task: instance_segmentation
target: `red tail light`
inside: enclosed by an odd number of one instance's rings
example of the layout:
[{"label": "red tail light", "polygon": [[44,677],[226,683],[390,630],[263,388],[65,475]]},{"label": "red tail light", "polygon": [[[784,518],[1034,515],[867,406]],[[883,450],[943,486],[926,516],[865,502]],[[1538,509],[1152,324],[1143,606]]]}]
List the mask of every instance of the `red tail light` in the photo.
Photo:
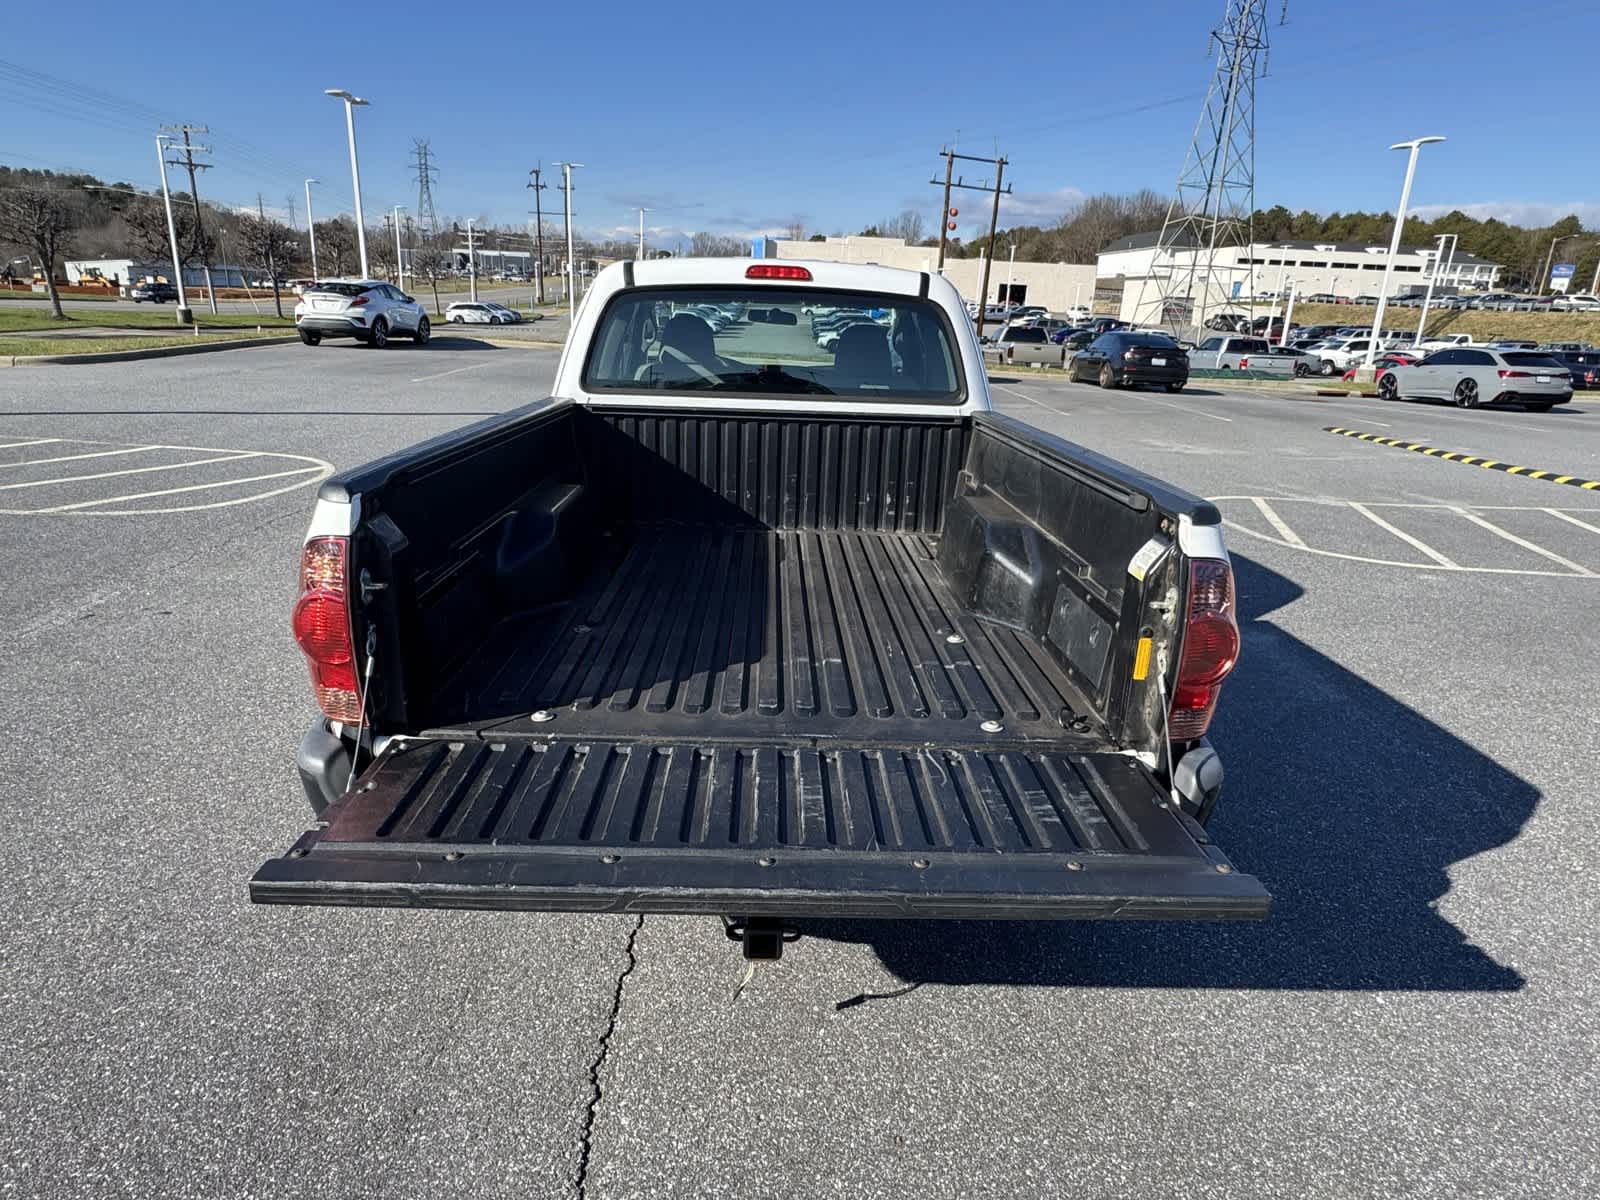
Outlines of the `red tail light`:
[{"label": "red tail light", "polygon": [[1180,662],[1168,720],[1168,736],[1171,741],[1187,741],[1204,735],[1214,714],[1221,685],[1236,664],[1240,649],[1240,637],[1234,613],[1234,580],[1230,564],[1220,559],[1191,560],[1186,621]]},{"label": "red tail light", "polygon": [[350,300],[349,307],[355,307],[364,306],[369,303],[369,295],[364,293]]},{"label": "red tail light", "polygon": [[1248,357],[1241,357],[1240,362],[1240,369],[1247,369],[1249,365],[1249,361]]},{"label": "red tail light", "polygon": [[306,657],[317,704],[330,719],[353,725],[362,724],[362,712],[353,647],[348,597],[347,539],[343,537],[317,537],[307,542],[303,550],[300,577],[300,594],[293,608],[292,625],[295,638]]},{"label": "red tail light", "polygon": [[808,268],[801,266],[770,263],[757,263],[747,268],[745,277],[751,279],[783,279],[805,281],[812,281],[812,275]]},{"label": "red tail light", "polygon": [[1533,372],[1517,370],[1505,369],[1501,369],[1497,372],[1500,378],[1533,378]]}]

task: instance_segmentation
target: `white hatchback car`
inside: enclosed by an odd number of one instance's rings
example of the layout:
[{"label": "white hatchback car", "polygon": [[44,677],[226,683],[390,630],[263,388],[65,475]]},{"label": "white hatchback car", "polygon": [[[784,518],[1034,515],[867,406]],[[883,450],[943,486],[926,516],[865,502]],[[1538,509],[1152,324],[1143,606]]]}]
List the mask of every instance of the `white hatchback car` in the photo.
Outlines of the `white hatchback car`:
[{"label": "white hatchback car", "polygon": [[507,323],[509,319],[493,305],[478,302],[463,301],[453,303],[446,309],[446,320],[451,323],[476,323],[496,325]]},{"label": "white hatchback car", "polygon": [[320,281],[305,291],[295,308],[295,323],[301,342],[315,346],[325,337],[351,337],[371,347],[383,349],[394,336],[408,337],[419,345],[429,342],[431,328],[425,307],[388,282],[372,280]]}]

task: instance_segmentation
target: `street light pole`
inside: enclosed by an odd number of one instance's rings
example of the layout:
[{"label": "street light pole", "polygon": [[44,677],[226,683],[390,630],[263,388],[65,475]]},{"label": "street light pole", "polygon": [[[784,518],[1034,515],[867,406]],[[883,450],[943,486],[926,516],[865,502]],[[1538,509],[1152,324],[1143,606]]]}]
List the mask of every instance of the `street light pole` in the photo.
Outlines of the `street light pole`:
[{"label": "street light pole", "polygon": [[1416,334],[1413,345],[1417,345],[1421,343],[1434,289],[1440,278],[1444,259],[1444,247],[1447,240],[1456,235],[1442,234],[1437,236],[1437,245],[1433,266],[1426,289]]},{"label": "street light pole", "polygon": [[1420,148],[1426,144],[1445,141],[1441,136],[1429,136],[1391,145],[1390,150],[1404,149],[1409,150],[1408,164],[1387,258],[1371,334],[1362,364],[1364,370],[1371,370],[1384,316],[1396,258],[1403,232],[1403,225],[1407,210]]},{"label": "street light pole", "polygon": [[394,226],[394,231],[396,255],[396,271],[397,283],[401,290],[404,291],[404,274],[400,227],[400,213],[405,211],[405,206],[395,205],[392,211],[392,218]]},{"label": "street light pole", "polygon": [[1279,343],[1280,347],[1286,344],[1287,334],[1291,324],[1296,296],[1296,282],[1291,278],[1289,285],[1287,308],[1280,334]]},{"label": "street light pole", "polygon": [[313,280],[319,275],[317,263],[314,226],[314,219],[310,188],[310,184],[321,182],[316,179],[309,178],[305,181],[305,192],[307,219]]},{"label": "street light pole", "polygon": [[645,258],[645,241],[644,218],[647,210],[641,207],[639,210],[639,241],[637,258],[642,262]]},{"label": "street light pole", "polygon": [[478,301],[477,278],[477,270],[473,224],[473,218],[468,218],[467,226],[469,289],[469,300],[474,303]]},{"label": "street light pole", "polygon": [[569,306],[569,323],[575,319],[576,298],[575,293],[577,275],[574,260],[575,250],[571,195],[572,191],[572,170],[584,165],[570,162],[562,162],[563,182],[565,197],[565,230],[567,245],[568,300]]},{"label": "street light pole", "polygon": [[356,140],[353,119],[353,109],[357,106],[367,106],[369,102],[343,89],[325,89],[325,94],[340,99],[344,102],[347,122],[347,137],[351,165],[355,212],[361,273],[363,279],[369,278],[369,268],[362,203]]},{"label": "street light pole", "polygon": [[177,321],[181,324],[190,324],[193,319],[193,314],[186,301],[173,212],[166,171],[165,146],[167,138],[157,134],[156,143],[165,212],[174,272],[174,282],[178,295]]}]

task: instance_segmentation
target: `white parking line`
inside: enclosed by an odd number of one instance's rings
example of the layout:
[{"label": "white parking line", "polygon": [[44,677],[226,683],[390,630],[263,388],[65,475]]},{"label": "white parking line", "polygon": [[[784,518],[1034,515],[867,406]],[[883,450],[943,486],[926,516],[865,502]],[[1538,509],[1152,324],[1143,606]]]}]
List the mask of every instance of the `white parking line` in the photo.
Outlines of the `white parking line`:
[{"label": "white parking line", "polygon": [[1140,394],[1138,398],[1183,412],[1220,422],[1233,423],[1233,419],[1209,413],[1189,406],[1161,400],[1145,394]]},{"label": "white parking line", "polygon": [[1350,501],[1350,506],[1372,522],[1418,550],[1442,566],[1454,569],[1460,569],[1458,564],[1445,555],[1408,533],[1400,529],[1358,502]]},{"label": "white parking line", "polygon": [[472,364],[420,377],[412,378],[410,382],[423,382],[463,372],[482,368],[495,364],[497,360],[491,359],[490,361]]},{"label": "white parking line", "polygon": [[1071,415],[1068,411],[1062,410],[1008,386],[997,384],[991,384],[992,387],[1028,401],[1056,415]]},{"label": "white parking line", "polygon": [[189,486],[96,499],[35,510],[39,513],[59,513],[84,509],[89,507],[159,496],[187,493],[215,488],[239,485],[308,473],[323,469],[315,465],[292,470]]},{"label": "white parking line", "polygon": [[1520,546],[1568,568],[1580,575],[1593,576],[1595,572],[1500,527],[1459,506],[1449,506],[1451,511],[1494,534],[1512,543]]},{"label": "white parking line", "polygon": [[1571,524],[1585,529],[1596,534],[1600,534],[1600,527],[1579,519],[1559,510],[1551,508],[1544,508],[1545,512]]},{"label": "white parking line", "polygon": [[48,438],[36,439],[6,443],[0,443],[0,450],[16,448],[57,442],[62,439]]},{"label": "white parking line", "polygon": [[167,464],[87,475],[59,477],[20,483],[0,485],[0,491],[6,491],[96,480],[192,467],[259,456],[258,452],[238,452],[214,457]]},{"label": "white parking line", "polygon": [[1259,497],[1252,497],[1252,501],[1260,513],[1286,542],[1298,548],[1304,548],[1305,543],[1281,518],[1271,506],[1266,499]]},{"label": "white parking line", "polygon": [[0,468],[33,466],[144,452],[162,448],[156,446],[146,445],[82,454],[27,460],[14,463],[0,464]]}]

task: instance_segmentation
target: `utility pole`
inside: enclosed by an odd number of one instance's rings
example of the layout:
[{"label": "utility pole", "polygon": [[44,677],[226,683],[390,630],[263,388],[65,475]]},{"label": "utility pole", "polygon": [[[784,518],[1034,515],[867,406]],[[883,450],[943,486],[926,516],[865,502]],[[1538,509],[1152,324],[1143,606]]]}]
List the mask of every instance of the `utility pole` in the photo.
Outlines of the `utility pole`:
[{"label": "utility pole", "polygon": [[400,213],[404,211],[404,206],[395,205],[392,210],[396,255],[396,274],[397,284],[403,292],[404,289],[404,269],[401,238]]},{"label": "utility pole", "polygon": [[572,191],[572,171],[584,164],[565,162],[560,164],[563,169],[564,189],[564,212],[567,255],[569,323],[575,319],[576,298],[575,294],[577,275],[574,259],[575,253],[571,195]]},{"label": "utility pole", "polygon": [[639,215],[638,250],[637,255],[637,259],[642,262],[645,258],[645,236],[644,219],[647,209],[642,207],[638,209]]},{"label": "utility pole", "polygon": [[476,303],[478,299],[477,280],[477,271],[473,224],[473,219],[468,217],[467,226],[469,289],[469,297],[472,302]]},{"label": "utility pole", "polygon": [[952,222],[952,217],[950,201],[951,197],[953,169],[955,154],[953,150],[948,148],[941,151],[941,155],[946,159],[946,171],[943,183],[943,201],[940,216],[940,234],[937,269],[942,275],[945,263],[949,229]]},{"label": "utility pole", "polygon": [[996,168],[987,256],[983,268],[981,290],[983,298],[978,307],[976,328],[978,336],[982,338],[985,320],[985,303],[988,292],[989,274],[994,259],[994,245],[997,227],[999,202],[1002,191],[1004,167],[1008,161],[1003,157],[994,160]]},{"label": "utility pole", "polygon": [[529,171],[533,179],[525,186],[535,192],[535,231],[537,262],[536,272],[537,288],[537,303],[541,305],[545,303],[544,265],[545,265],[542,236],[542,207],[539,193],[547,187],[541,181],[542,163]]},{"label": "utility pole", "polygon": [[[1007,161],[1003,158],[990,159],[977,156],[959,154],[950,149],[941,152],[948,162],[945,180],[934,179],[929,182],[936,185],[942,182],[945,189],[944,208],[941,213],[941,228],[938,266],[941,273],[945,264],[948,227],[951,223],[950,195],[952,188],[994,193],[994,218],[991,223],[988,259],[992,259],[999,195],[1011,193],[1010,186],[1002,187],[1003,168]],[[963,177],[951,178],[955,160],[985,163],[995,167],[997,172],[995,184],[966,184]],[[978,332],[981,337],[983,326],[983,311],[987,297],[988,274],[986,265],[983,271],[983,282],[978,305]]]},{"label": "utility pole", "polygon": [[210,169],[210,163],[197,163],[194,159],[195,152],[208,153],[209,147],[194,145],[191,141],[191,133],[207,133],[208,127],[183,124],[177,126],[163,125],[162,130],[183,134],[183,159],[176,161],[169,160],[170,165],[181,165],[187,168],[190,184],[190,193],[194,209],[195,227],[191,244],[192,252],[200,255],[205,278],[209,310],[213,314],[218,313],[212,277],[209,262],[209,246],[202,225],[201,210],[196,181],[196,171]]}]

